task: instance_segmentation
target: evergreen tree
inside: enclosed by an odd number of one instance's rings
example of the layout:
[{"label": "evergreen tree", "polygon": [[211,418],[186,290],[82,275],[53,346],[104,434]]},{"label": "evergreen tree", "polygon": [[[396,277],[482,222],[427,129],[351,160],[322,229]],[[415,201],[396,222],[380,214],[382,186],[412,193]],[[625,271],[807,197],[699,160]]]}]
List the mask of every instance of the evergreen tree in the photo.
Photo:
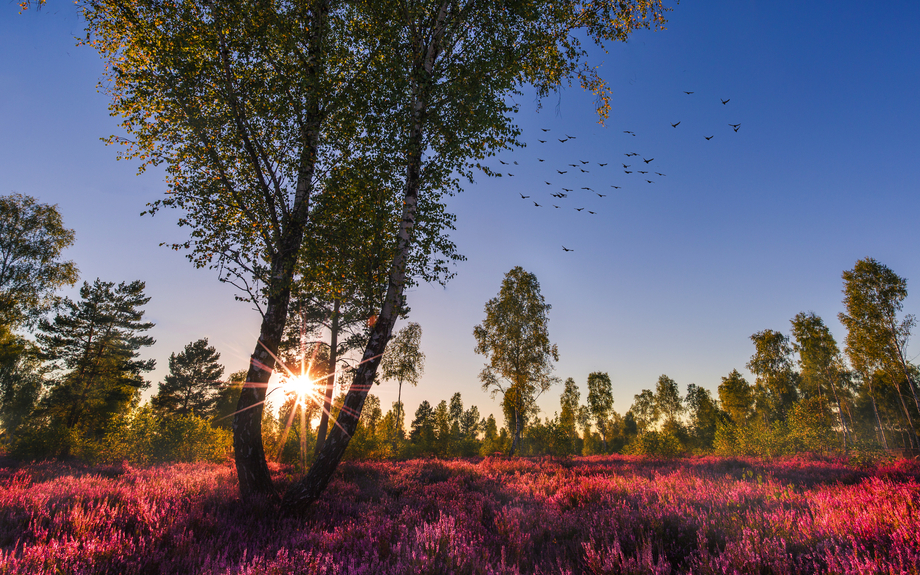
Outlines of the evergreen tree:
[{"label": "evergreen tree", "polygon": [[225,368],[218,363],[220,355],[214,347],[208,345],[208,338],[203,338],[186,345],[182,352],[171,354],[169,360],[170,373],[164,377],[164,382],[160,384],[158,393],[152,398],[151,403],[155,409],[165,413],[193,414],[203,418],[213,415],[214,407],[219,398],[218,393],[224,385],[221,379]]},{"label": "evergreen tree", "polygon": [[37,339],[45,357],[56,371],[40,407],[42,413],[56,423],[71,429],[80,428],[89,432],[99,432],[113,415],[125,412],[138,402],[141,391],[150,385],[141,375],[154,368],[154,360],[139,360],[139,350],[154,343],[154,339],[141,333],[153,327],[153,323],[142,321],[143,311],[141,307],[151,299],[144,294],[145,283],[140,281],[116,284],[97,279],[93,284],[84,283],[80,290],[80,300],[75,302],[65,297],[61,310],[52,321],[41,320]]},{"label": "evergreen tree", "polygon": [[434,444],[435,436],[434,410],[426,399],[419,406],[415,413],[415,417],[410,426],[410,440],[420,452],[427,452],[431,450]]}]

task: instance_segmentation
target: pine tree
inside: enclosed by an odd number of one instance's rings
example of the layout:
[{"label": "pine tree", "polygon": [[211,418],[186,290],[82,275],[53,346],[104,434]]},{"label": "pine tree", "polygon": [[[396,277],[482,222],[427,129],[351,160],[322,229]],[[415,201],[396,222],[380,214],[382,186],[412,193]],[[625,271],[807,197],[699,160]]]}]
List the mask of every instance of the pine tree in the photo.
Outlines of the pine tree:
[{"label": "pine tree", "polygon": [[153,338],[141,333],[153,327],[153,323],[141,321],[144,312],[140,308],[151,299],[143,294],[145,285],[142,281],[116,284],[96,279],[92,285],[85,282],[80,290],[80,301],[75,302],[65,297],[62,306],[63,310],[52,321],[42,320],[39,325],[38,343],[57,374],[49,381],[49,387],[39,411],[54,423],[89,432],[99,432],[113,415],[124,412],[138,402],[141,391],[150,385],[141,375],[154,368],[154,360],[138,360],[140,349],[154,344]]},{"label": "pine tree", "polygon": [[174,353],[170,355],[169,362],[170,373],[164,377],[164,381],[160,384],[158,394],[151,399],[152,406],[163,413],[192,414],[203,417],[211,416],[218,398],[218,393],[224,385],[221,379],[225,368],[218,363],[220,355],[214,347],[208,345],[208,338],[203,338],[186,345],[183,351],[178,354]]}]

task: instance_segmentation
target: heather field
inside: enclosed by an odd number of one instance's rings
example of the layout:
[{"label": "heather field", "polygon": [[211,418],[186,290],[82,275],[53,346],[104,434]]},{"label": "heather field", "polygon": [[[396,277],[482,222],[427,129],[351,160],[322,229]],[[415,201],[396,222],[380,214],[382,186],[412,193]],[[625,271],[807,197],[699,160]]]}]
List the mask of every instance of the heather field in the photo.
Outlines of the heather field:
[{"label": "heather field", "polygon": [[[59,463],[12,464],[0,469],[0,573],[205,573],[209,574],[390,573],[920,573],[920,464],[910,460],[860,467],[831,460],[765,461],[708,457],[676,460],[612,456],[558,460],[544,459],[423,460],[344,464],[322,500],[304,517],[283,517],[268,503],[238,501],[235,475],[229,465],[181,464],[145,468],[85,466]],[[276,468],[276,478],[282,486],[292,479],[284,468]]]}]

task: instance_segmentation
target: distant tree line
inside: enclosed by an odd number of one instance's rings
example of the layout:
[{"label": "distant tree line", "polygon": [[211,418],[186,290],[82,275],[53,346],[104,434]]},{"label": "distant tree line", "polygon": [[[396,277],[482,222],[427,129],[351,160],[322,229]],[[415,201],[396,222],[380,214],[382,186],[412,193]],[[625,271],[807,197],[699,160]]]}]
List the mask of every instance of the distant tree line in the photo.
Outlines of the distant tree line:
[{"label": "distant tree line", "polygon": [[[572,377],[562,382],[551,374],[559,353],[548,337],[548,310],[535,276],[518,267],[507,273],[498,296],[487,303],[485,320],[475,328],[476,351],[490,358],[480,377],[484,389],[501,396],[503,426],[491,415],[484,417],[476,406],[465,408],[459,392],[434,406],[424,400],[410,416],[401,402],[402,384],[417,385],[425,365],[419,346],[421,327],[411,322],[394,337],[383,358],[377,382],[396,381],[400,395],[385,414],[377,396],[369,393],[348,447],[347,457],[374,458],[429,456],[448,457],[496,454],[555,455],[622,453],[670,455],[701,453],[773,455],[803,451],[920,450],[920,370],[908,360],[906,346],[916,318],[902,314],[907,282],[875,259],[865,258],[844,273],[844,311],[838,315],[847,332],[842,350],[821,317],[805,311],[791,319],[789,333],[767,328],[750,336],[755,350],[746,366],[755,379],[749,383],[737,369],[723,377],[715,392],[691,383],[682,395],[678,383],[663,374],[652,389],[643,389],[622,416],[614,408],[612,380],[606,372],[590,373],[584,394]],[[73,241],[73,231],[64,228],[56,207],[40,204],[33,198],[17,194],[0,197],[0,216],[5,224],[0,239],[0,448],[24,457],[75,456],[101,460],[129,459],[144,462],[226,457],[230,447],[230,428],[247,375],[244,370],[225,377],[218,352],[202,337],[169,357],[169,371],[148,404],[140,404],[154,361],[141,358],[141,351],[154,343],[142,308],[148,303],[144,282],[84,282],[76,300],[55,295],[58,288],[76,283],[77,267],[59,256]],[[262,416],[262,440],[270,459],[309,466],[343,406],[344,392],[333,399],[335,372],[349,368],[349,352],[371,327],[360,304],[353,310],[342,302],[324,308],[305,296],[304,305],[293,306],[289,332],[280,350],[288,370],[281,379],[297,382],[298,364],[310,383],[287,389],[277,415],[266,409]],[[561,383],[559,412],[540,419],[536,399]],[[319,346],[322,333],[333,339]]]}]

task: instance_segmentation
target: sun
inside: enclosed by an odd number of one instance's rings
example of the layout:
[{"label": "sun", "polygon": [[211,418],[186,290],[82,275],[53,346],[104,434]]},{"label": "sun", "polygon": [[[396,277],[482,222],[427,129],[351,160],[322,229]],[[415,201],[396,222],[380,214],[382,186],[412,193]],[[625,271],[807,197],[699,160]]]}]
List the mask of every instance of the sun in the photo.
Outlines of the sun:
[{"label": "sun", "polygon": [[296,395],[300,403],[305,403],[314,399],[317,393],[316,381],[306,375],[291,375],[285,379],[282,387],[283,391],[286,395]]}]

